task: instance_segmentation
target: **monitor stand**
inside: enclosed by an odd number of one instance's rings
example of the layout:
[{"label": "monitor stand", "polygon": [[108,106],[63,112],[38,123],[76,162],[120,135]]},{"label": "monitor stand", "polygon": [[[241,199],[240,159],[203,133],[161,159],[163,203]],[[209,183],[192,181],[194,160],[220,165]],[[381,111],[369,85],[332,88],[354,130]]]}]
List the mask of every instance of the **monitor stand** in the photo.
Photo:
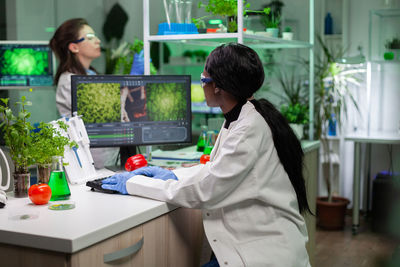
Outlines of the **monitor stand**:
[{"label": "monitor stand", "polygon": [[116,172],[125,171],[125,164],[128,158],[134,155],[136,155],[136,146],[123,146],[125,147],[120,147],[120,151],[119,154],[120,160],[119,165],[113,166],[107,166],[106,168]]}]

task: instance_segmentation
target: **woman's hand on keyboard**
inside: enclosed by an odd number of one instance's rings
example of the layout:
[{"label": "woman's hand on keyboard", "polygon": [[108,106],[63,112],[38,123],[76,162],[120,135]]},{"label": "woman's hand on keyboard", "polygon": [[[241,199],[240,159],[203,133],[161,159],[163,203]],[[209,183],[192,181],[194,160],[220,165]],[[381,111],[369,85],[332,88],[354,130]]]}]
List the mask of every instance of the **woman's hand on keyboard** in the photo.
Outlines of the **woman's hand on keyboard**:
[{"label": "woman's hand on keyboard", "polygon": [[123,194],[128,194],[126,187],[126,182],[131,178],[136,175],[142,175],[156,179],[160,179],[165,181],[170,179],[179,180],[172,171],[158,167],[154,166],[149,166],[151,167],[146,167],[140,168],[131,172],[118,173],[110,177],[103,180],[102,183],[102,189],[108,189],[117,191]]},{"label": "woman's hand on keyboard", "polygon": [[122,194],[128,194],[128,193],[126,189],[126,181],[133,177],[135,175],[136,175],[133,170],[132,172],[128,172],[118,173],[110,177],[103,180],[102,181],[102,187],[103,189],[107,189],[117,191]]}]

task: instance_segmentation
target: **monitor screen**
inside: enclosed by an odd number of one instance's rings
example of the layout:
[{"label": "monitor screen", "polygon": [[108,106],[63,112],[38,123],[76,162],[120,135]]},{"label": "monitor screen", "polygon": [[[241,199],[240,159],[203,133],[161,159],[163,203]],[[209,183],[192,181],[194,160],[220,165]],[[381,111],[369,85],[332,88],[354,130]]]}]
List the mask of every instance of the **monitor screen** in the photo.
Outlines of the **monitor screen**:
[{"label": "monitor screen", "polygon": [[19,87],[35,87],[52,86],[53,84],[54,69],[55,65],[53,54],[48,44],[48,41],[0,41],[0,87],[4,89],[11,89]]},{"label": "monitor screen", "polygon": [[191,143],[191,93],[190,88],[191,80],[189,75],[140,75],[136,76],[124,75],[73,75],[71,79],[72,97],[72,111],[82,116],[92,147],[102,147],[182,143]]},{"label": "monitor screen", "polygon": [[221,114],[222,112],[220,108],[218,107],[209,107],[206,102],[203,88],[201,86],[200,82],[192,82],[191,87],[191,103],[192,112],[195,113],[216,114]]}]

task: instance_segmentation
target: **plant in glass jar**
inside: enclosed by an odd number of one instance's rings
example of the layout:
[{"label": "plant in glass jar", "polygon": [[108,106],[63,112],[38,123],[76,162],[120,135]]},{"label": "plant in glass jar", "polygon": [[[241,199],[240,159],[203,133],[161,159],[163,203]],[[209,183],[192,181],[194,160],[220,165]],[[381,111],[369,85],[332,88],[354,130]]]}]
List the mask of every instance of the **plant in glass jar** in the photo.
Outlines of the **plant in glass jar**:
[{"label": "plant in glass jar", "polygon": [[66,132],[68,127],[65,123],[61,121],[57,121],[58,130],[53,124],[41,122],[31,133],[32,137],[32,145],[31,152],[34,156],[34,161],[37,166],[38,172],[38,181],[42,183],[48,183],[50,176],[50,169],[52,161],[52,156],[59,156],[63,157],[65,148],[67,145],[71,148],[77,148],[78,146],[75,141],[71,141],[66,137],[61,134],[60,129]]},{"label": "plant in glass jar", "polygon": [[17,197],[24,197],[28,195],[28,190],[30,183],[30,174],[27,167],[34,163],[34,157],[32,153],[31,154],[32,142],[31,130],[33,128],[28,120],[30,113],[25,108],[32,105],[31,101],[27,101],[25,96],[22,96],[20,102],[16,102],[16,105],[20,107],[17,115],[14,115],[13,112],[9,106],[9,98],[0,98],[3,105],[0,105],[0,112],[2,116],[2,121],[0,125],[4,133],[4,138],[6,146],[9,147],[11,158],[14,164],[14,169],[13,173],[14,181],[14,195]]}]

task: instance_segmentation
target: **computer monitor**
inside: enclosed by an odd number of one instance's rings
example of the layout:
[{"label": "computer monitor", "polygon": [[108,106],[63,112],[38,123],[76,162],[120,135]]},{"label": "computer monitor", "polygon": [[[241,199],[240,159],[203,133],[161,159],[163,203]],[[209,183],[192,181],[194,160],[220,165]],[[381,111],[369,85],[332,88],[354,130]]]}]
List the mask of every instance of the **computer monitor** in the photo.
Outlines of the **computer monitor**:
[{"label": "computer monitor", "polygon": [[191,89],[191,103],[192,113],[214,114],[222,114],[221,108],[217,107],[209,107],[206,102],[203,88],[201,86],[200,82],[193,82],[192,80]]},{"label": "computer monitor", "polygon": [[53,85],[53,78],[55,71],[55,59],[47,41],[0,41],[0,88],[3,89],[28,88],[33,87],[44,87]]},{"label": "computer monitor", "polygon": [[126,75],[73,75],[71,79],[72,99],[72,111],[82,116],[90,141],[91,147],[126,147],[138,145],[170,144],[177,143],[191,143],[191,93],[190,89],[191,79],[189,75],[140,75],[136,76]]}]

